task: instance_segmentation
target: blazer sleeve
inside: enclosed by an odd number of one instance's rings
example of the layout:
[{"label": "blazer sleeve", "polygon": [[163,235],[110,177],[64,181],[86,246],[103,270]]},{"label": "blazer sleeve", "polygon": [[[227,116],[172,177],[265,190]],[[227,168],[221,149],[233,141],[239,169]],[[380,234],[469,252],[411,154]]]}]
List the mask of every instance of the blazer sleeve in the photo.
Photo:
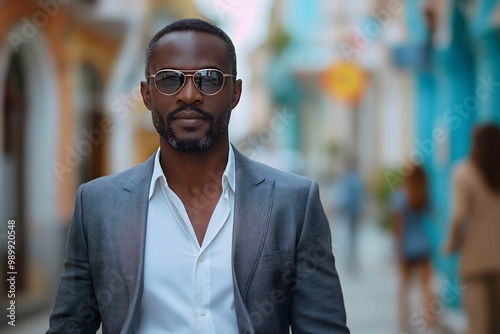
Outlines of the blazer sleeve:
[{"label": "blazer sleeve", "polygon": [[296,248],[296,275],[291,299],[290,312],[291,325],[293,333],[323,333],[342,334],[349,333],[346,323],[346,316],[343,297],[332,251],[331,237],[329,225],[319,197],[319,191],[317,183],[313,181],[309,193],[301,232]]},{"label": "blazer sleeve", "polygon": [[98,329],[100,325],[100,315],[91,278],[88,254],[88,247],[83,220],[83,201],[85,185],[84,184],[79,187],[76,198],[75,207],[68,233],[66,249],[66,258],[64,264],[64,269],[61,277],[53,311],[50,317],[50,326],[47,332],[48,334],[59,333],[95,333]]}]

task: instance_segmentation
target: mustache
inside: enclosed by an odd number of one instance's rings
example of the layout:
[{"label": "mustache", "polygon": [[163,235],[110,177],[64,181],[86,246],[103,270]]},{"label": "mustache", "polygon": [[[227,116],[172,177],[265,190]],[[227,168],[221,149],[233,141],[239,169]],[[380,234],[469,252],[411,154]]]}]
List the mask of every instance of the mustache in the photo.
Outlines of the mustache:
[{"label": "mustache", "polygon": [[210,121],[214,120],[214,117],[211,113],[207,112],[200,108],[196,106],[181,106],[175,109],[167,115],[167,123],[170,124],[178,113],[184,111],[194,111],[198,113],[205,118]]}]

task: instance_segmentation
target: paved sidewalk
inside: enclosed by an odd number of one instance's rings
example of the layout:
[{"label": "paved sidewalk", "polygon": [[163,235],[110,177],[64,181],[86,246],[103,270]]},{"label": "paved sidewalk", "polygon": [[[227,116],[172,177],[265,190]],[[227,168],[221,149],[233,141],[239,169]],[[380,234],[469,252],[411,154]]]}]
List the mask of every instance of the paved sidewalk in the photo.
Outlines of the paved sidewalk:
[{"label": "paved sidewalk", "polygon": [[[397,320],[398,307],[397,302],[398,274],[394,259],[393,242],[390,235],[380,230],[373,222],[365,221],[360,227],[358,238],[358,253],[359,265],[357,271],[350,270],[346,259],[347,241],[346,223],[338,219],[333,219],[332,234],[334,252],[343,290],[348,320],[348,326],[353,334],[411,334],[406,332],[398,333]],[[462,313],[447,309],[439,316],[440,328],[432,333],[438,334],[462,334],[466,324]],[[413,311],[420,309],[418,286],[413,286],[410,299]],[[414,328],[413,334],[422,334],[431,333],[424,331],[422,326]]]},{"label": "paved sidewalk", "polygon": [[397,273],[391,257],[391,240],[387,235],[378,230],[376,226],[365,223],[360,226],[358,242],[358,253],[359,265],[356,271],[350,270],[347,263],[346,254],[347,249],[345,223],[334,218],[336,224],[332,226],[332,236],[334,247],[334,253],[337,259],[337,265],[343,290],[348,321],[348,325],[352,333],[361,334],[391,334],[397,332],[396,323],[397,308],[396,304],[397,284]]},{"label": "paved sidewalk", "polygon": [[[0,332],[3,334],[42,334],[46,332],[48,328],[49,324],[49,318],[51,309],[47,309],[39,312],[26,318],[20,318],[16,319],[16,327],[7,326],[9,327],[0,327]],[[102,333],[99,329],[98,334]]]},{"label": "paved sidewalk", "polygon": [[48,329],[50,310],[44,310],[38,313],[30,315],[25,317],[19,316],[16,319],[16,326],[14,327],[10,326],[6,327],[1,327],[1,332],[5,334],[39,334],[44,333]]}]

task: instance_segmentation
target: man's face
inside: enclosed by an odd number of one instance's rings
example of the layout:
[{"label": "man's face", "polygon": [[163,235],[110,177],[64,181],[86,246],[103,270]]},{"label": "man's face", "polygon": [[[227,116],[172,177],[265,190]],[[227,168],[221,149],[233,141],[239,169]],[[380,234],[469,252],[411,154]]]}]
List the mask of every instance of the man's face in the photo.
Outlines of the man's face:
[{"label": "man's face", "polygon": [[[153,77],[141,84],[141,91],[145,105],[152,111],[153,124],[161,137],[175,149],[182,152],[198,152],[207,150],[221,139],[227,137],[231,111],[238,104],[241,92],[241,80],[234,81],[232,77],[226,77],[225,83],[221,91],[214,95],[205,95],[196,88],[192,77],[187,77],[184,85],[180,91],[175,94],[169,96],[161,94],[155,86]],[[232,74],[232,62],[226,46],[220,38],[206,33],[189,31],[169,33],[163,36],[156,45],[150,63],[150,74],[154,74],[163,69],[179,70],[187,74],[191,74],[201,69],[218,69],[227,74]]]}]

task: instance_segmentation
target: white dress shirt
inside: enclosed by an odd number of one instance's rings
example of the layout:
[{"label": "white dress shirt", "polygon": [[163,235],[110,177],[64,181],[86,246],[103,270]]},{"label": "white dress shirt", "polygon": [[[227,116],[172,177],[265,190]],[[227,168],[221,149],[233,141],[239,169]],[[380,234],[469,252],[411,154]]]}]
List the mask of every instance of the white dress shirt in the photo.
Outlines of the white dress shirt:
[{"label": "white dress shirt", "polygon": [[[147,218],[144,270],[144,285],[138,330],[142,334],[169,333],[189,333],[232,334],[238,332],[234,301],[232,270],[232,240],[235,188],[235,174],[234,153],[230,145],[227,165],[222,177],[222,193],[212,215],[201,246],[199,244],[183,203],[170,188],[161,168],[159,157],[160,151],[156,153],[153,173],[150,187]],[[200,192],[205,196],[213,196],[211,191],[215,185],[215,179],[213,184],[207,184]],[[198,204],[203,206],[203,196],[200,201],[193,204],[194,210]]]}]

